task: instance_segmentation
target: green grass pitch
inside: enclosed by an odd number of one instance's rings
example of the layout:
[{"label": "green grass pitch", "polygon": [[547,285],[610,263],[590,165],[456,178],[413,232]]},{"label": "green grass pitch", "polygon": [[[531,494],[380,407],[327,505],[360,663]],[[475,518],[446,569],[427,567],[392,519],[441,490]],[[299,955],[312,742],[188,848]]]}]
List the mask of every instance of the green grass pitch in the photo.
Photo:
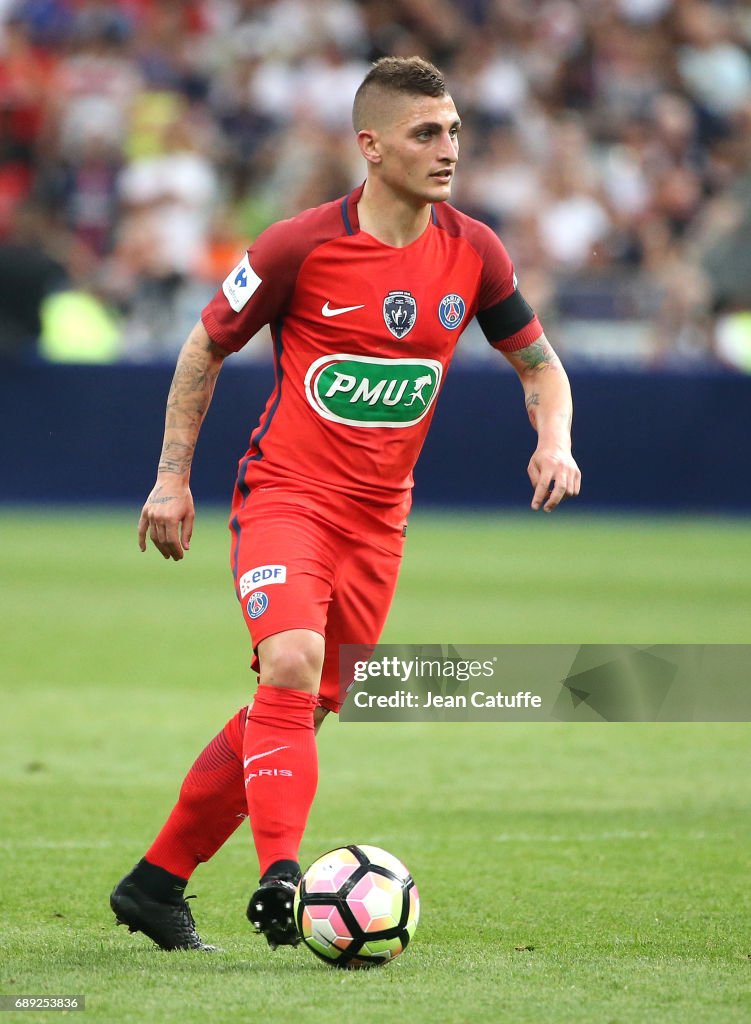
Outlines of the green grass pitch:
[{"label": "green grass pitch", "polygon": [[[137,551],[133,515],[72,511],[1,513],[0,710],[0,992],[7,994],[86,994],[88,1021],[237,1022],[473,1024],[625,1024],[748,1021],[751,1010],[749,727],[744,724],[351,724],[329,720],[320,735],[321,783],[302,851],[305,861],[342,842],[372,842],[395,852],[410,866],[422,894],[423,916],[413,944],[399,961],[380,971],[346,973],[326,968],[304,949],[270,952],[243,916],[257,870],[246,823],[212,862],[200,868],[189,886],[201,935],[225,947],[222,955],[166,954],[114,925],[107,898],[113,884],[141,855],[172,804],[189,761],[250,693],[247,641],[230,583],[225,517],[200,511],[192,552],[179,566]],[[438,643],[746,643],[751,607],[751,528],[741,521],[584,518],[572,506],[553,516],[414,516],[399,593],[383,640]]]}]

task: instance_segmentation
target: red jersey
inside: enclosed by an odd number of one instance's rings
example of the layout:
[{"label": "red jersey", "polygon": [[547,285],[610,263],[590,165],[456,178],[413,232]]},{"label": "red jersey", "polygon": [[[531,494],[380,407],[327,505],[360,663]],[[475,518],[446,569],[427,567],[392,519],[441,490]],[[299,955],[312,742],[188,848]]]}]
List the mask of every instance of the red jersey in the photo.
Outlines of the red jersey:
[{"label": "red jersey", "polygon": [[204,310],[201,319],[212,341],[229,351],[238,351],[267,322],[272,327],[276,383],[239,467],[235,504],[236,508],[254,488],[273,489],[344,527],[374,530],[388,547],[401,534],[411,502],[412,476],[454,348],[471,318],[476,315],[490,343],[506,351],[532,344],[543,332],[537,318],[518,292],[512,262],[498,237],[486,226],[446,204],[434,205],[428,229],[408,247],[392,248],[360,230],[356,211],[362,186],[348,196],[273,225],[256,240]]}]

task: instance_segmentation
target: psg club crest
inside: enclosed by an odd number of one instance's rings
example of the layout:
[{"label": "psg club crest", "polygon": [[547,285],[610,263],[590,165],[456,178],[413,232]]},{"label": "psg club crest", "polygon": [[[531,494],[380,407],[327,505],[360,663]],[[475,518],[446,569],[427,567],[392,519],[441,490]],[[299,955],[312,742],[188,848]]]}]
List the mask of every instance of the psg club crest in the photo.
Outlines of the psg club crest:
[{"label": "psg club crest", "polygon": [[441,301],[438,309],[438,313],[441,324],[446,328],[450,330],[456,329],[463,321],[466,311],[466,306],[464,301],[460,295],[456,294],[447,294]]},{"label": "psg club crest", "polygon": [[395,338],[401,340],[410,332],[416,322],[417,310],[417,304],[411,293],[407,291],[391,291],[385,298],[383,304],[383,315],[386,326]]},{"label": "psg club crest", "polygon": [[269,603],[269,599],[266,593],[262,591],[256,591],[250,595],[247,604],[247,611],[248,615],[251,619],[255,619],[262,615],[268,607]]}]

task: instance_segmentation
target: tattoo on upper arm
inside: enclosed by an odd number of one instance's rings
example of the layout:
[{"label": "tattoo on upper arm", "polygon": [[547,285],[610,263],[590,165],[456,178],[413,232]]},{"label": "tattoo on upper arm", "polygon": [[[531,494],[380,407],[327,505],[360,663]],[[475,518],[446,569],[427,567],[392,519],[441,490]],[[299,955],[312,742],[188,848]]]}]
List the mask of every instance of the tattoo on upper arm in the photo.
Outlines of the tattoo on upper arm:
[{"label": "tattoo on upper arm", "polygon": [[556,360],[555,353],[546,338],[543,336],[533,343],[518,351],[517,355],[524,365],[530,369],[537,369],[547,365],[553,364]]},{"label": "tattoo on upper arm", "polygon": [[533,406],[536,406],[540,404],[540,396],[538,392],[533,392],[528,394],[525,400],[525,404],[527,409]]}]

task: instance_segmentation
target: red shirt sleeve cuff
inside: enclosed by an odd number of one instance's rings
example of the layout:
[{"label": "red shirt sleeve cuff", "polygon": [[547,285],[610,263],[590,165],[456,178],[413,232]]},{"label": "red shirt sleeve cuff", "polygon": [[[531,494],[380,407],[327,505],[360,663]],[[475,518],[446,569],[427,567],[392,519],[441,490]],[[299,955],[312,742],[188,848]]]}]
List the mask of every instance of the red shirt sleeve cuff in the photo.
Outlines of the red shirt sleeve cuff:
[{"label": "red shirt sleeve cuff", "polygon": [[494,348],[504,352],[508,352],[517,351],[528,346],[539,339],[543,333],[543,329],[536,315],[525,327],[508,337],[491,343]]},{"label": "red shirt sleeve cuff", "polygon": [[232,338],[231,334],[222,327],[210,309],[205,309],[201,315],[202,322],[210,338],[214,343],[231,352],[236,352],[243,346],[239,344]]}]

